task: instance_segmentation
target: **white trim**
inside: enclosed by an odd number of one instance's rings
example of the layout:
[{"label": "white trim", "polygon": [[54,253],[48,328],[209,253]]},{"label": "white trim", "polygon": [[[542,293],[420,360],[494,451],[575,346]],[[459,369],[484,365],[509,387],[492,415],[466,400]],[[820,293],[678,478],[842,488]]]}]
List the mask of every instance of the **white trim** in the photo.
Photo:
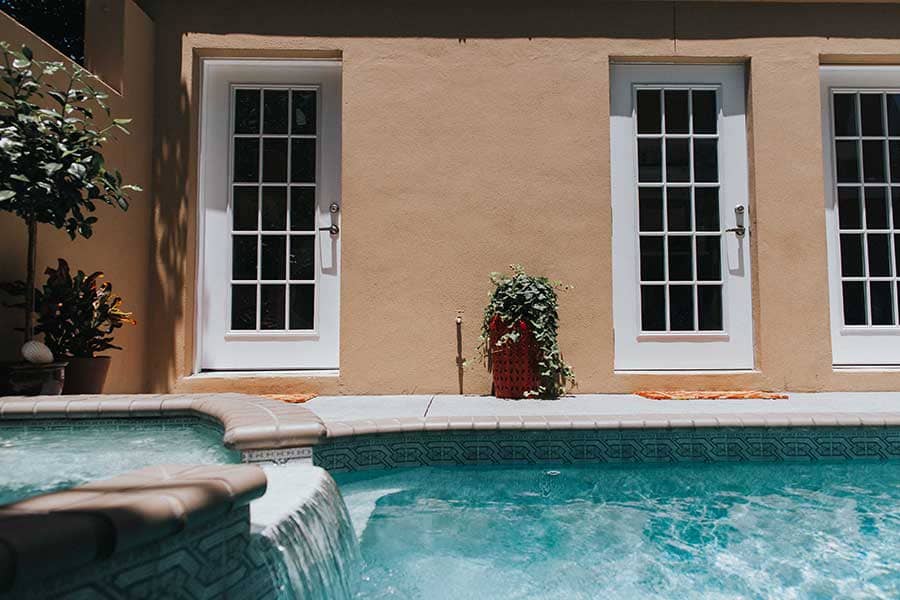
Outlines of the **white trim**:
[{"label": "white trim", "polygon": [[[828,274],[829,312],[833,370],[842,372],[857,371],[892,371],[900,364],[900,326],[844,325],[842,282],[841,265],[838,217],[836,207],[836,163],[834,159],[833,110],[833,92],[853,92],[870,90],[891,93],[900,90],[900,66],[820,66],[820,79],[821,122],[824,174],[824,191]],[[869,187],[891,188],[900,185],[887,180],[883,183],[868,183]],[[892,277],[871,277],[865,276],[857,279],[864,282],[871,280],[895,281]],[[867,245],[863,242],[863,261],[867,263]],[[892,297],[897,298],[896,285],[892,285]],[[894,301],[895,316],[900,302]],[[859,186],[864,188],[867,184],[861,178]],[[892,251],[890,259],[893,264],[895,257]],[[857,127],[861,126],[857,113]],[[864,273],[868,273],[868,267],[864,265]],[[884,136],[871,138],[882,140]],[[889,162],[889,155],[884,159]]]},{"label": "white trim", "polygon": [[[631,63],[615,63],[611,66],[610,103],[610,135],[613,232],[613,307],[615,330],[615,372],[689,372],[726,370],[743,372],[754,369],[751,278],[749,236],[739,238],[723,231],[736,223],[735,207],[743,205],[742,223],[749,235],[749,196],[744,65],[670,65]],[[720,236],[722,253],[722,331],[642,331],[640,310],[640,237],[656,235],[647,231],[638,235],[637,170],[637,138],[664,137],[636,133],[635,90],[646,87],[670,89],[709,89],[717,91],[718,125],[716,134],[689,134],[665,137],[718,139],[718,180],[715,184],[695,181],[692,172],[688,182],[665,183],[665,173],[658,186],[699,188],[717,185],[719,189],[720,230],[707,232],[690,229],[690,239],[706,234]],[[715,285],[717,281],[696,281],[697,273],[690,280],[675,282],[666,275],[657,285]],[[664,225],[662,234],[675,237],[681,232],[669,232]],[[664,258],[664,268],[668,270],[668,261]],[[695,301],[695,325],[698,318]]]},{"label": "white trim", "polygon": [[282,370],[238,371],[204,371],[192,374],[183,379],[187,380],[226,379],[267,378],[335,378],[339,377],[339,370],[316,370]]}]

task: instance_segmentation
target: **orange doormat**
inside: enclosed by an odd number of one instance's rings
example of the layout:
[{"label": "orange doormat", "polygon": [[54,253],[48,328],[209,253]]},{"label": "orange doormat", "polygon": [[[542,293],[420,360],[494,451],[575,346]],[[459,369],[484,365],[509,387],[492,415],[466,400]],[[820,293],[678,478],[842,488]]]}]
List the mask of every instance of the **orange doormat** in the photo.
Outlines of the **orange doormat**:
[{"label": "orange doormat", "polygon": [[655,400],[680,400],[711,399],[788,399],[788,394],[759,391],[688,391],[681,390],[668,392],[660,391],[637,391],[635,394],[648,399]]},{"label": "orange doormat", "polygon": [[269,398],[288,403],[303,403],[315,398],[317,394],[312,393],[310,394],[264,394],[263,397]]}]

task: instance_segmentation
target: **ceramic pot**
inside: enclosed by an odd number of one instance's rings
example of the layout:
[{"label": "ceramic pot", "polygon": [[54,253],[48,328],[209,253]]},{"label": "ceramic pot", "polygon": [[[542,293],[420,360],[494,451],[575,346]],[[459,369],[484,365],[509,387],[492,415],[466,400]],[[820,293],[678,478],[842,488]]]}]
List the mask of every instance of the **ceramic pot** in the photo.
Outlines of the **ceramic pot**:
[{"label": "ceramic pot", "polygon": [[73,357],[68,359],[68,365],[65,371],[65,383],[62,393],[66,395],[87,394],[101,394],[103,389],[110,365],[111,357],[107,356],[99,356],[95,357]]}]

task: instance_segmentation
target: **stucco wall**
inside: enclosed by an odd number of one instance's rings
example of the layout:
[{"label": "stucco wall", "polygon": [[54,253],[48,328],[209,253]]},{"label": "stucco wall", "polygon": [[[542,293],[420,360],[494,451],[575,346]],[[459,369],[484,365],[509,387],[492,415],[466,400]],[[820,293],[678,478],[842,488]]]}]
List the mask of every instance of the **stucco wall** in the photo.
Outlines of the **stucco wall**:
[{"label": "stucco wall", "polygon": [[[316,390],[348,393],[451,392],[457,390],[454,319],[458,309],[464,313],[465,392],[488,392],[488,375],[474,358],[480,316],[489,288],[487,274],[514,262],[575,286],[561,298],[561,345],[585,392],[627,391],[642,388],[898,389],[900,373],[835,373],[831,368],[826,268],[822,152],[817,66],[823,61],[900,62],[900,7],[895,5],[540,2],[531,0],[445,3],[395,2],[193,1],[158,0],[157,4],[157,120],[151,297],[153,338],[147,349],[154,389]],[[183,379],[193,368],[198,64],[199,56],[311,56],[324,52],[343,55],[343,226],[341,370],[340,379],[262,378],[233,380]],[[609,151],[609,60],[735,61],[747,64],[750,117],[751,212],[757,373],[706,375],[626,375],[613,373]]]},{"label": "stucco wall", "polygon": [[[98,221],[92,239],[71,241],[66,234],[45,225],[39,225],[37,265],[40,283],[44,267],[56,264],[56,257],[66,258],[72,268],[88,271],[102,270],[117,292],[125,298],[125,308],[133,310],[140,325],[121,329],[115,340],[125,348],[122,352],[111,351],[114,358],[106,386],[107,392],[138,392],[147,388],[145,352],[148,338],[148,267],[150,260],[151,157],[154,113],[153,109],[154,31],[151,19],[129,0],[95,0],[88,3],[88,18],[101,18],[104,13],[115,17],[101,28],[88,27],[86,49],[90,55],[103,57],[92,65],[108,84],[109,103],[116,117],[132,117],[131,136],[119,135],[104,148],[108,164],[120,170],[127,182],[141,185],[147,191],[135,194],[127,214],[102,204],[97,211]],[[23,279],[25,271],[26,229],[22,221],[7,213],[0,213],[0,280]],[[41,60],[69,60],[4,13],[0,12],[0,38],[14,46],[28,45]],[[22,341],[21,334],[12,330],[22,325],[20,311],[0,307],[0,360],[16,360]],[[125,29],[122,35],[116,34],[115,27]]]}]

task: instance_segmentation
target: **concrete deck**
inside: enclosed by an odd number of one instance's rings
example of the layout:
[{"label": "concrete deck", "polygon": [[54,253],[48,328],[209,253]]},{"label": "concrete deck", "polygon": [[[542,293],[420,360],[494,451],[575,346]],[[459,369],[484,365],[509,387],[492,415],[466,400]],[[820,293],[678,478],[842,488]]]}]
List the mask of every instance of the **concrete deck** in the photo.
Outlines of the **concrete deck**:
[{"label": "concrete deck", "polygon": [[792,393],[787,400],[650,400],[634,395],[574,395],[555,400],[505,400],[492,397],[448,395],[372,396],[328,396],[316,398],[304,404],[322,420],[329,437],[389,432],[452,429],[630,428],[744,426],[819,426],[900,425],[900,393],[893,392],[835,393]]}]

